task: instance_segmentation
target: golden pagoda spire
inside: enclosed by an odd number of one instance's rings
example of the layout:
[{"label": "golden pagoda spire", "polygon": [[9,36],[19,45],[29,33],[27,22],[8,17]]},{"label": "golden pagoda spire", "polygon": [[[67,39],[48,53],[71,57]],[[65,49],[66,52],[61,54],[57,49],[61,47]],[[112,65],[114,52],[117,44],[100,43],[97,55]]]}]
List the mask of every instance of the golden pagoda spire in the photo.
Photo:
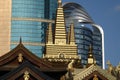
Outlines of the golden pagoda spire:
[{"label": "golden pagoda spire", "polygon": [[56,23],[55,28],[55,44],[66,44],[66,32],[65,23],[64,16],[63,9],[61,5],[61,3],[62,5],[61,0],[58,0],[58,6],[57,11],[55,25]]},{"label": "golden pagoda spire", "polygon": [[73,22],[70,26],[70,44],[75,44],[75,40],[74,29],[74,25]]},{"label": "golden pagoda spire", "polygon": [[72,35],[71,40],[71,44],[69,43],[67,43],[66,29],[65,24],[64,16],[61,0],[58,0],[58,5],[56,17],[55,24],[55,36],[54,34],[52,39],[51,36],[52,38],[51,34],[52,30],[49,26],[48,35],[48,43],[46,45],[46,53],[44,58],[48,58],[51,62],[51,57],[53,61],[61,61],[62,58],[62,61],[68,61],[74,59],[78,59],[77,50],[77,45],[72,43],[74,43],[74,31],[72,30],[74,30],[71,26],[71,33],[72,31],[71,37]]},{"label": "golden pagoda spire", "polygon": [[47,43],[49,44],[53,44],[53,40],[52,31],[52,23],[49,23],[48,30],[48,36],[47,40],[48,38]]}]

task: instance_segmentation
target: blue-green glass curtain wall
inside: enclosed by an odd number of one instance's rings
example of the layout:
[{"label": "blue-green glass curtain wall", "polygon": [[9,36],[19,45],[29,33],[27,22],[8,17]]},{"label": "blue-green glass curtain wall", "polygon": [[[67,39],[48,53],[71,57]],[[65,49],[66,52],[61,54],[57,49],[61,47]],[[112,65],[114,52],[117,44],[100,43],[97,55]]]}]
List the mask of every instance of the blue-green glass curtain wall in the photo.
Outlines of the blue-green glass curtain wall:
[{"label": "blue-green glass curtain wall", "polygon": [[[20,37],[22,37],[22,41],[26,48],[27,48],[32,52],[37,55],[37,56],[42,57],[43,51],[44,51],[45,35],[46,27],[47,27],[46,23],[38,21],[35,20],[36,19],[53,19],[57,5],[57,0],[12,0],[12,18],[16,18],[12,20],[11,25],[11,49],[12,49],[16,46],[19,41]],[[33,20],[30,19],[35,19]]]}]

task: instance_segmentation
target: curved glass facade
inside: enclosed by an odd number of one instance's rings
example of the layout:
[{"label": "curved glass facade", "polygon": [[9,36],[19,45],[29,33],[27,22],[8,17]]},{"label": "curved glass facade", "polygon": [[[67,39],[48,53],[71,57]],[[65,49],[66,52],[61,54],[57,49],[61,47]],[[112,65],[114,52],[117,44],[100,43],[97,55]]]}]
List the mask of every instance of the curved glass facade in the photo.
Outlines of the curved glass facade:
[{"label": "curved glass facade", "polygon": [[12,0],[12,16],[13,20],[12,18],[11,29],[11,49],[12,49],[16,46],[19,41],[20,37],[22,37],[22,41],[23,43],[26,47],[27,48],[38,56],[41,57],[43,53],[44,49],[45,37],[45,33],[46,27],[47,27],[45,22],[42,22],[38,19],[54,19],[55,11],[56,13],[57,4],[57,0]]},{"label": "curved glass facade", "polygon": [[[93,23],[93,21],[89,15],[84,8],[80,5],[76,3],[70,2],[66,3],[63,4],[65,14],[65,18],[70,20],[74,20],[73,19],[79,22],[86,23]],[[69,20],[69,22],[70,22],[70,21]]]},{"label": "curved glass facade", "polygon": [[93,28],[93,51],[95,52],[93,52],[96,59],[96,63],[99,63],[97,64],[102,65],[102,36],[98,28],[94,27]]},{"label": "curved glass facade", "polygon": [[[102,47],[103,46],[102,41],[102,35],[98,27],[97,26],[95,27],[91,24],[94,24],[94,22],[84,8],[80,5],[76,3],[71,2],[67,2],[69,3],[65,3],[63,6],[65,15],[65,18],[67,30],[68,32],[69,26],[72,23],[74,23],[75,35],[76,43],[78,46],[78,53],[81,57],[82,64],[85,65],[86,65],[87,61],[87,59],[89,47],[90,44],[93,44],[93,50],[97,64],[101,66],[103,66],[104,62],[104,61],[105,60],[101,59],[105,57],[101,54],[104,54],[102,50],[103,50]],[[84,24],[84,28],[83,26]]]}]

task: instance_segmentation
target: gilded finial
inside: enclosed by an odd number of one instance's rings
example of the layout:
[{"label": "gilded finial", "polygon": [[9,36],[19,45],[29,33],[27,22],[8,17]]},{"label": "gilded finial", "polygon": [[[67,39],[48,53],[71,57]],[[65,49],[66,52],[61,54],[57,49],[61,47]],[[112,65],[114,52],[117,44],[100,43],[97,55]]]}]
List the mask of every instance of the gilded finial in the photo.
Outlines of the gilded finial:
[{"label": "gilded finial", "polygon": [[92,49],[93,51],[92,45],[90,44],[88,56],[88,58],[93,58],[93,54]]},{"label": "gilded finial", "polygon": [[62,5],[62,1],[60,0],[58,0],[58,7],[60,8]]},{"label": "gilded finial", "polygon": [[26,71],[24,73],[24,80],[29,80],[30,76],[29,77],[29,73],[30,72]]},{"label": "gilded finial", "polygon": [[93,56],[92,47],[92,45],[90,45],[89,50],[88,56],[88,60],[87,67],[88,67],[93,64],[96,64],[96,62]]},{"label": "gilded finial", "polygon": [[89,49],[89,53],[93,53],[92,52],[93,49],[91,43]]},{"label": "gilded finial", "polygon": [[62,1],[60,0],[58,0],[58,3],[62,3]]}]

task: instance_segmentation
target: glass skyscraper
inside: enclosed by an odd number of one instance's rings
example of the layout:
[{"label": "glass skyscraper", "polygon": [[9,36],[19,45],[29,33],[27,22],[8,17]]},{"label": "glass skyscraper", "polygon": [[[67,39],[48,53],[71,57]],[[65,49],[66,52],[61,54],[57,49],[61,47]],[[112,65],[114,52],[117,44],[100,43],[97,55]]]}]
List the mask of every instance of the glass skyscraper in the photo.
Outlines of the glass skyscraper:
[{"label": "glass skyscraper", "polygon": [[71,2],[65,3],[63,5],[65,16],[65,18],[67,30],[68,32],[69,26],[72,23],[74,23],[75,37],[76,43],[78,47],[78,55],[82,56],[81,57],[81,61],[83,65],[86,65],[87,63],[87,59],[89,47],[92,43],[93,47],[93,50],[96,61],[96,63],[104,68],[104,36],[103,32],[102,27],[99,26],[95,24],[91,17],[89,15],[84,8],[80,5],[76,3]]},{"label": "glass skyscraper", "polygon": [[11,9],[10,7],[11,14],[8,15],[11,15],[11,21],[9,21],[10,25],[8,26],[4,26],[4,25],[1,27],[9,27],[9,35],[8,39],[9,45],[6,46],[11,46],[7,49],[13,49],[19,42],[20,37],[22,38],[22,42],[25,46],[27,48],[38,56],[41,57],[43,53],[45,44],[45,31],[47,27],[47,23],[50,22],[52,22],[52,19],[54,19],[56,11],[57,5],[57,0],[10,0],[11,4],[7,4],[10,5]]}]

